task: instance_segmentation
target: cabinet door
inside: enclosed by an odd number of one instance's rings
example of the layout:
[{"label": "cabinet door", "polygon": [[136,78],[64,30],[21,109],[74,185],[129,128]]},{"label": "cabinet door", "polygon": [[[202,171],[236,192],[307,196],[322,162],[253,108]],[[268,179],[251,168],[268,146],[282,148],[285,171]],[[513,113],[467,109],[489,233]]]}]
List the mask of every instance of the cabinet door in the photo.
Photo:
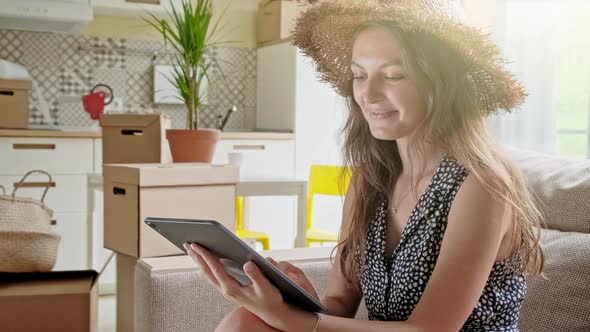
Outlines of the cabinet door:
[{"label": "cabinet door", "polygon": [[41,169],[46,171],[53,175],[64,174],[84,174],[91,173],[93,169],[93,146],[92,139],[86,138],[75,139],[73,138],[46,138],[11,137],[0,139],[0,156],[2,156],[2,161],[0,164],[0,175],[15,175],[22,174],[31,169]]},{"label": "cabinet door", "polygon": [[54,213],[55,226],[55,231],[61,235],[57,261],[54,270],[78,270],[92,268],[88,266],[88,244],[87,217],[86,213]]},{"label": "cabinet door", "polygon": [[102,139],[94,139],[93,142],[94,157],[94,161],[93,172],[97,174],[102,174]]},{"label": "cabinet door", "polygon": [[[87,178],[83,175],[57,175],[52,177],[52,184],[48,191],[44,201],[45,205],[57,213],[66,212],[70,213],[73,212],[84,213],[87,209],[86,188]],[[43,175],[31,174],[24,182],[25,187],[18,188],[15,196],[22,197],[29,197],[40,200],[48,180],[47,176]],[[14,185],[22,179],[22,176],[0,176],[0,185],[3,185],[9,195],[14,188]]]}]

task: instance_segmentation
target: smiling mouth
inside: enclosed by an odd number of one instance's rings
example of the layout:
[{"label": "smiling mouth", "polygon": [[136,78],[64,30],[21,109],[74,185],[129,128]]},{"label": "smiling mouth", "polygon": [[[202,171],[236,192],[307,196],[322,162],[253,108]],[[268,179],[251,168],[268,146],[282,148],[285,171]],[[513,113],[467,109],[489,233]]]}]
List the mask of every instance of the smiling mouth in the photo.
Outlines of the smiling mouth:
[{"label": "smiling mouth", "polygon": [[387,118],[391,116],[395,113],[399,111],[396,110],[392,110],[394,111],[389,111],[381,112],[383,111],[377,112],[368,112],[370,117],[374,119],[383,119]]}]

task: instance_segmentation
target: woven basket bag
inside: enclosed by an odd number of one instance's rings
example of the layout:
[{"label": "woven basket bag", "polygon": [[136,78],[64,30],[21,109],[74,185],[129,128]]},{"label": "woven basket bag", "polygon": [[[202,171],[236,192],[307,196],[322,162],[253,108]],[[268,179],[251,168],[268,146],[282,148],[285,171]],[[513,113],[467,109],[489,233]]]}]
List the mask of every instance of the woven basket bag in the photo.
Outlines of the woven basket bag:
[{"label": "woven basket bag", "polygon": [[[60,236],[52,230],[51,221],[53,211],[45,206],[44,201],[46,195],[52,181],[51,176],[45,171],[34,170],[27,173],[14,188],[12,195],[7,195],[3,187],[0,197],[0,272],[22,272],[51,271],[56,261]],[[17,197],[16,192],[21,186],[27,177],[34,173],[40,173],[48,176],[49,180],[40,201],[32,198]]]}]

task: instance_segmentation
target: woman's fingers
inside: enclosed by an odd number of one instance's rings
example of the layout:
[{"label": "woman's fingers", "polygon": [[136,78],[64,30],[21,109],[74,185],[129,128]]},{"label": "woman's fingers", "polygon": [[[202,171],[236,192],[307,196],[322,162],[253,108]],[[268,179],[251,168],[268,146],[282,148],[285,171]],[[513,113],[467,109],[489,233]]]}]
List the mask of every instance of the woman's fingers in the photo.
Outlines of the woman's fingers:
[{"label": "woman's fingers", "polygon": [[205,275],[205,276],[211,285],[221,291],[221,287],[215,276],[207,264],[200,255],[195,252],[190,246],[186,246],[184,247],[187,248],[188,255],[189,254],[195,262],[197,262],[201,268],[201,269]]},{"label": "woman's fingers", "polygon": [[279,262],[276,266],[284,273],[288,276],[294,281],[316,298],[320,298],[319,297],[313,286],[304,273],[301,269],[288,262]]},{"label": "woman's fingers", "polygon": [[200,255],[199,255],[187,244],[183,245],[187,251],[187,252],[192,259],[198,264],[205,275],[206,277],[213,286],[220,290],[220,285],[213,273],[206,262],[202,259]]},{"label": "woman's fingers", "polygon": [[205,263],[209,267],[212,274],[219,284],[222,292],[224,296],[228,299],[235,299],[241,296],[242,290],[241,291],[242,286],[232,277],[228,275],[223,266],[216,257],[215,257],[205,249],[195,244],[190,244],[191,248],[195,251],[198,256],[200,256]]},{"label": "woman's fingers", "polygon": [[256,291],[262,294],[273,290],[274,287],[263,274],[261,270],[251,261],[249,261],[244,264],[243,268],[248,277],[250,278]]}]

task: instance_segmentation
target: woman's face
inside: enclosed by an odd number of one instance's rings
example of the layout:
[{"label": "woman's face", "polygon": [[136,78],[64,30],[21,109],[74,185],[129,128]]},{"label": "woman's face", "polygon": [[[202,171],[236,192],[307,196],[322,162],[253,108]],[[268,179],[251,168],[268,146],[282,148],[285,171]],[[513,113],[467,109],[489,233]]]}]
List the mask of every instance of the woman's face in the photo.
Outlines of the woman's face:
[{"label": "woman's face", "polygon": [[418,128],[426,113],[427,107],[425,102],[419,94],[416,86],[405,71],[402,61],[402,54],[400,46],[393,34],[384,28],[380,27],[372,27],[358,34],[353,46],[351,68],[353,75],[353,95],[355,100],[360,107],[374,137],[383,140],[395,140],[412,135]]}]

